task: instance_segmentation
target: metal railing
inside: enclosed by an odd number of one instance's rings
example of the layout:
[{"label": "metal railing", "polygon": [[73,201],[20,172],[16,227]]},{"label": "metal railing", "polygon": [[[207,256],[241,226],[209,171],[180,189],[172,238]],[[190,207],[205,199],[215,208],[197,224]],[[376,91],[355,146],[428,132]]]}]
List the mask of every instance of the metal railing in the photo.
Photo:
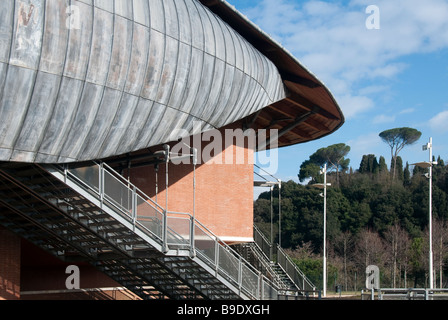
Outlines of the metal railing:
[{"label": "metal railing", "polygon": [[[280,246],[277,245],[275,255],[276,253],[276,260],[278,264],[283,270],[291,280],[297,288],[304,292],[316,292],[316,287],[297,266],[291,259],[284,251]],[[266,237],[262,233],[260,229],[254,225],[254,240],[263,253],[265,257],[271,261],[274,261],[274,257],[271,256],[272,250],[272,245]]]},{"label": "metal railing", "polygon": [[162,251],[166,253],[173,249],[177,252],[181,250],[188,250],[192,259],[199,259],[213,270],[216,276],[220,275],[228,282],[251,298],[264,300],[277,299],[277,290],[273,284],[235,251],[221,240],[191,215],[187,213],[167,211],[152,199],[105,163],[94,163],[90,166],[79,168],[70,168],[66,166],[63,170],[63,178],[75,183],[98,199],[101,206],[105,205],[111,208],[132,223],[133,229],[138,228],[162,245]]},{"label": "metal railing", "polygon": [[288,276],[298,288],[303,291],[316,291],[316,287],[314,285],[298,267],[284,251],[281,247],[277,246],[277,261],[281,268],[285,271]]},{"label": "metal railing", "polygon": [[[448,300],[448,289],[444,288],[435,289],[421,288],[381,288],[377,290],[377,294],[378,300]],[[370,296],[370,300],[372,299]]]},{"label": "metal railing", "polygon": [[254,224],[254,241],[258,246],[266,259],[270,261],[273,261],[273,257],[271,256],[272,250],[272,246],[268,239],[264,236],[260,229]]}]

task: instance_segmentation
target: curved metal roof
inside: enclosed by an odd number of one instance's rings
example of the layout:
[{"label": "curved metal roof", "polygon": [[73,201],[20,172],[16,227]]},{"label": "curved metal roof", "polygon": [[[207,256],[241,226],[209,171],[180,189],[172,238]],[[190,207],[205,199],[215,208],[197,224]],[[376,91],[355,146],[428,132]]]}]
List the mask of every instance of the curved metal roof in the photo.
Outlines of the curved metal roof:
[{"label": "curved metal roof", "polygon": [[288,53],[224,1],[169,0],[152,0],[78,1],[72,7],[69,0],[52,1],[36,0],[1,0],[0,6],[0,160],[44,163],[71,162],[107,158],[170,142],[172,131],[178,129],[192,133],[193,121],[200,121],[203,131],[241,121],[242,125],[257,128],[278,128],[281,134],[279,146],[302,142],[321,137],[336,130],[344,121],[342,113],[327,89]]},{"label": "curved metal roof", "polygon": [[275,64],[282,78],[286,92],[286,97],[246,119],[247,122],[255,128],[273,128],[279,130],[280,136],[278,143],[279,147],[301,143],[321,138],[339,129],[345,122],[344,116],[337,102],[326,86],[310,71],[299,62],[292,54],[224,0],[200,0],[224,20],[235,30],[239,33],[258,50]]}]

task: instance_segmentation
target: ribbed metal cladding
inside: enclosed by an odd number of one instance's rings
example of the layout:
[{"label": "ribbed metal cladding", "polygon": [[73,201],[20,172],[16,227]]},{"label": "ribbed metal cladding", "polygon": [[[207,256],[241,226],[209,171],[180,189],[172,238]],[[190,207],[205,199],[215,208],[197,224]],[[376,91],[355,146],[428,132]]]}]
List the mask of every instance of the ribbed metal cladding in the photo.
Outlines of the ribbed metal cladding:
[{"label": "ribbed metal cladding", "polygon": [[0,161],[58,163],[100,159],[139,150],[170,141],[170,135],[176,129],[184,129],[191,134],[194,121],[201,121],[203,131],[232,123],[286,97],[282,80],[275,65],[228,25],[197,0],[14,0],[0,0]]}]

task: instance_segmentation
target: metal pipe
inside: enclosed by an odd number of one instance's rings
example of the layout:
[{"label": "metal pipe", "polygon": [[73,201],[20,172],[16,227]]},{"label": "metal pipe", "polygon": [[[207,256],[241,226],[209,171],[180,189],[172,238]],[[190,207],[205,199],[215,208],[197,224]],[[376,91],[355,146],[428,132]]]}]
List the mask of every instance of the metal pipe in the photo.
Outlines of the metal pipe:
[{"label": "metal pipe", "polygon": [[168,145],[164,145],[164,149],[166,153],[165,164],[165,177],[166,181],[165,190],[165,208],[163,218],[163,230],[162,245],[162,249],[165,253],[168,252],[167,237],[168,219],[167,214],[168,216],[168,193],[169,179],[168,181],[169,175],[169,171],[168,166],[169,168],[170,152],[170,146]]},{"label": "metal pipe", "polygon": [[278,244],[281,249],[281,181],[282,180],[278,179],[279,184],[278,185],[278,189],[279,195],[278,193],[279,202],[278,206],[279,214],[279,242]]},{"label": "metal pipe", "polygon": [[432,138],[430,138],[429,145],[429,164],[430,162],[429,171],[429,283],[430,290],[434,288],[433,273],[433,261],[432,238],[432,170],[433,165],[432,152]]},{"label": "metal pipe", "polygon": [[193,171],[193,214],[192,219],[191,240],[191,257],[195,257],[196,254],[195,249],[195,227],[196,223],[195,212],[195,207],[196,179],[196,175],[197,155],[197,149],[195,148],[191,148],[192,155]]},{"label": "metal pipe", "polygon": [[324,235],[323,242],[323,296],[326,297],[327,285],[327,281],[326,277],[327,275],[326,254],[326,210],[327,202],[326,204],[327,190],[327,166],[325,163],[323,171],[324,175],[324,227],[323,231]]},{"label": "metal pipe", "polygon": [[271,196],[270,207],[271,214],[270,229],[270,240],[271,244],[270,251],[270,258],[272,262],[273,260],[273,247],[274,243],[273,238],[273,186],[271,186],[270,189]]}]

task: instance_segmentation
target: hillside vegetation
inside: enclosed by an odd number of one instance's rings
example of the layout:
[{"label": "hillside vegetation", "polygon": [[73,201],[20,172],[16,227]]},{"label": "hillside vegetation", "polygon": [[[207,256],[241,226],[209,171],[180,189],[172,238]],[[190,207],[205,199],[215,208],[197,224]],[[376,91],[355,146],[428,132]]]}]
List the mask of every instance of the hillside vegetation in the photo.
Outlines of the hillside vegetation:
[{"label": "hillside vegetation", "polygon": [[[424,175],[428,170],[404,164],[398,155],[391,164],[396,170],[389,169],[383,157],[378,158],[373,155],[364,155],[358,169],[348,167],[349,160],[342,157],[341,166],[327,174],[327,181],[333,185],[327,189],[327,239],[328,261],[328,289],[337,284],[342,285],[344,290],[359,290],[365,286],[365,268],[373,263],[381,268],[381,287],[428,287],[428,265],[429,179]],[[281,246],[287,249],[296,262],[318,287],[322,287],[322,279],[323,199],[319,194],[323,191],[311,186],[314,182],[321,182],[321,177],[316,174],[316,162],[311,158],[302,165],[299,177],[302,183],[291,181],[281,183]],[[433,168],[433,244],[435,279],[438,287],[446,285],[448,278],[446,267],[448,246],[448,229],[447,225],[448,213],[448,168],[439,156]],[[266,192],[261,194],[254,204],[255,223],[269,238],[271,215],[271,192]],[[278,211],[278,188],[273,189],[273,206],[274,238],[278,243],[279,216]]]}]

